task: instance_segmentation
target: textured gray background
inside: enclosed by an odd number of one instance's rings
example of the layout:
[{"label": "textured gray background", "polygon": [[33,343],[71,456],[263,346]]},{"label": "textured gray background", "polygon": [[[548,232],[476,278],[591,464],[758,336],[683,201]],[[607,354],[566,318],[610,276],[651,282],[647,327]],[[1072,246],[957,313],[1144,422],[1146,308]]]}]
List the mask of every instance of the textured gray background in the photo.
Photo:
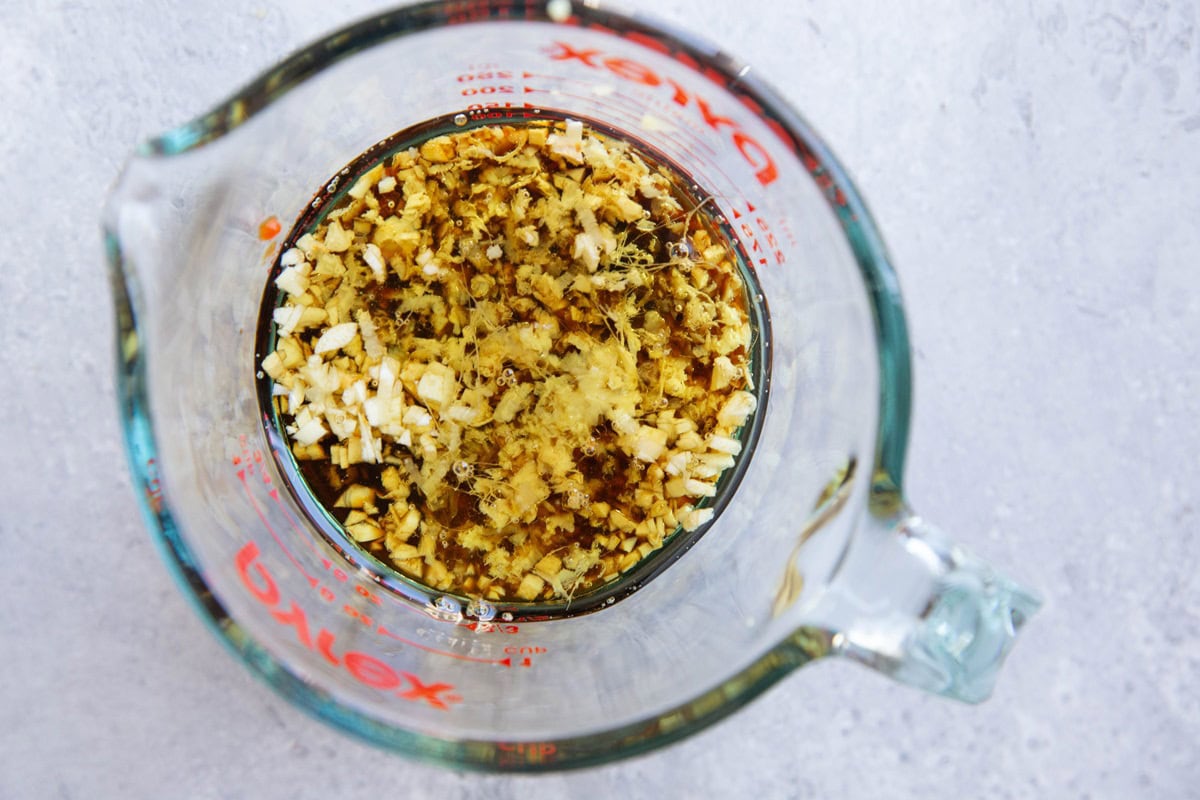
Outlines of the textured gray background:
[{"label": "textured gray background", "polygon": [[795,675],[736,717],[682,744],[620,765],[539,779],[464,775],[403,762],[326,729],[277,698],[226,654],[177,593],[139,521],[125,468],[113,398],[111,320],[96,219],[107,188],[134,142],[200,112],[280,56],[376,3],[97,3],[1,0],[0,5],[0,366],[9,388],[0,425],[0,798],[290,798],[327,797],[560,798],[565,796],[958,797],[1200,797],[1200,538],[1196,537],[1200,480],[1197,254],[1200,243],[1200,45],[1196,3],[1147,0],[1046,2],[661,0],[640,6],[719,40],[761,70],[815,122],[861,183],[901,270],[915,349],[917,397],[907,491],[916,506],[960,539],[1044,591],[1048,605],[1026,630],[990,703],[973,708],[923,695],[846,664],[822,664]]}]

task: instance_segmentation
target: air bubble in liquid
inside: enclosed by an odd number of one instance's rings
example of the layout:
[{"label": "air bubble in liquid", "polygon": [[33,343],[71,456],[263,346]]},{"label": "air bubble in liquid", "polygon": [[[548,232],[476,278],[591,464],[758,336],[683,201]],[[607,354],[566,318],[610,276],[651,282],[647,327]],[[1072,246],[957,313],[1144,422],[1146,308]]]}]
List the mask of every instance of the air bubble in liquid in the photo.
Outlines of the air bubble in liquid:
[{"label": "air bubble in liquid", "polygon": [[675,259],[684,259],[690,257],[690,249],[686,243],[682,242],[673,242],[668,245],[667,251],[670,258]]},{"label": "air bubble in liquid", "polygon": [[564,493],[565,504],[569,509],[578,510],[582,509],[590,503],[590,495],[577,486],[573,486]]},{"label": "air bubble in liquid", "polygon": [[461,480],[465,480],[471,477],[474,471],[472,464],[464,460],[458,460],[452,465],[452,469],[456,477],[457,477]]},{"label": "air bubble in liquid", "polygon": [[461,127],[465,126],[468,122],[468,118],[466,114],[461,113],[454,115],[453,122],[456,126]]},{"label": "air bubble in liquid", "polygon": [[486,622],[495,618],[496,614],[496,610],[494,606],[482,599],[471,599],[467,605],[467,616],[473,616],[480,621]]},{"label": "air bubble in liquid", "polygon": [[572,8],[570,0],[549,0],[546,7],[547,15],[552,21],[561,23],[566,21],[571,16]]}]

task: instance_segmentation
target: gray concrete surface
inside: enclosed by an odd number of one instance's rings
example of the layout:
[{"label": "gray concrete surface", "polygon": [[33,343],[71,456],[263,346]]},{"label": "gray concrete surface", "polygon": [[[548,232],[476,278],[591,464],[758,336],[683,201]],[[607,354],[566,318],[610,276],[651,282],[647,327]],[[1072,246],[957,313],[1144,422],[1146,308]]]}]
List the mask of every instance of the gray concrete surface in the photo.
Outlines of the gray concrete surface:
[{"label": "gray concrete surface", "polygon": [[0,2],[0,222],[0,365],[8,388],[0,422],[0,798],[505,798],[735,796],[774,798],[1179,798],[1200,796],[1200,501],[1200,371],[1196,366],[1200,311],[1200,24],[1195,3],[1160,0],[1074,0],[1041,3],[646,0],[641,7],[718,40],[757,67],[812,119],[858,178],[900,267],[915,349],[916,405],[907,493],[941,527],[1042,590],[1048,603],[1020,640],[991,702],[974,708],[923,695],[846,664],[822,664],[792,676],[744,712],[680,745],[617,765],[532,779],[458,774],[397,759],[319,725],[260,685],[207,633],[172,583],[140,521],[126,473],[114,404],[112,325],[97,222],[106,189],[136,141],[195,115],[289,51],[341,22],[380,7],[375,2]]}]

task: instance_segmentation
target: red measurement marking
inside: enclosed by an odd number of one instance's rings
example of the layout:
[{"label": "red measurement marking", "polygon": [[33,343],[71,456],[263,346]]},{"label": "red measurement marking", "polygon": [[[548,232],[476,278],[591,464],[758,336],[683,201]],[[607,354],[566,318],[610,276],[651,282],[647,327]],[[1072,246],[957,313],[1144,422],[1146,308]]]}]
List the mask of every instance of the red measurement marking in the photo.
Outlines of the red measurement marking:
[{"label": "red measurement marking", "polygon": [[459,92],[463,96],[487,95],[498,94],[515,94],[515,87],[511,85],[484,85],[477,87],[465,87]]},{"label": "red measurement marking", "polygon": [[519,632],[519,626],[510,624],[499,624],[488,621],[472,621],[461,623],[461,626],[473,631],[480,633],[494,633],[515,634]]},{"label": "red measurement marking", "polygon": [[457,76],[457,81],[461,83],[477,81],[509,80],[513,79],[513,72],[501,70],[499,71],[487,71],[472,73],[461,74]]},{"label": "red measurement marking", "polygon": [[497,748],[499,752],[499,763],[503,765],[548,763],[554,761],[557,756],[557,745],[552,742],[520,742],[518,743],[497,743]]},{"label": "red measurement marking", "polygon": [[532,654],[543,654],[547,652],[546,648],[539,646],[523,646],[511,645],[504,648],[505,654],[519,654],[523,655]]},{"label": "red measurement marking", "polygon": [[392,632],[382,625],[378,625],[374,630],[378,634],[424,651],[465,661],[506,666],[511,666],[511,658],[494,659],[475,657],[438,649],[414,640],[406,638]]},{"label": "red measurement marking", "polygon": [[317,582],[315,578],[305,570],[298,560],[294,557],[290,550],[284,543],[273,527],[267,520],[261,508],[250,489],[246,476],[247,470],[238,470],[237,475],[242,484],[244,492],[256,514],[264,526],[283,552],[299,572],[308,580],[310,584],[315,586]]},{"label": "red measurement marking", "polygon": [[347,603],[343,605],[342,609],[343,613],[367,627],[374,628],[374,621],[370,616]]},{"label": "red measurement marking", "polygon": [[283,513],[293,531],[297,534],[298,538],[305,542],[309,548],[315,555],[320,555],[320,551],[310,537],[300,527],[297,520],[295,519],[282,501],[280,497],[278,489],[273,488],[268,494]]},{"label": "red measurement marking", "polygon": [[[545,75],[526,72],[522,74],[524,79],[537,78],[545,80],[549,80],[559,84],[566,83],[573,83],[590,89],[594,85],[594,81],[562,75]],[[540,89],[537,91],[550,91],[545,89]]]},{"label": "red measurement marking", "polygon": [[379,606],[383,605],[379,597],[361,585],[356,585],[354,588],[356,593],[373,604]]},{"label": "red measurement marking", "polygon": [[[741,234],[750,244],[749,249],[751,253],[758,254],[757,263],[761,265],[767,264],[768,260],[765,254],[769,254],[780,265],[785,264],[786,258],[768,221],[765,217],[759,216],[754,218],[754,223],[764,236],[767,247],[763,248],[758,239],[758,234],[749,222],[743,222],[738,226]],[[733,220],[740,220],[745,215],[735,207],[732,212]],[[752,213],[758,209],[751,203],[746,201],[746,211]]]},{"label": "red measurement marking", "polygon": [[[515,105],[511,102],[489,102],[487,103],[476,103],[467,105],[467,110],[473,120],[488,119],[508,119]],[[527,113],[520,116],[527,118]]]},{"label": "red measurement marking", "polygon": [[[299,524],[282,501],[278,488],[273,488],[269,490],[268,495],[283,514],[289,526],[299,539],[304,542],[315,555],[321,555],[320,551],[310,537],[300,528]],[[269,484],[271,482],[269,478],[265,478],[264,482]]]},{"label": "red measurement marking", "polygon": [[526,753],[535,752],[540,755],[545,756],[553,754],[557,752],[557,747],[555,743],[549,742],[531,742],[529,743],[497,743],[497,748],[503,752]]},{"label": "red measurement marking", "polygon": [[261,222],[258,229],[258,235],[261,240],[266,241],[275,238],[281,231],[282,227],[280,222],[276,216],[270,216]]}]

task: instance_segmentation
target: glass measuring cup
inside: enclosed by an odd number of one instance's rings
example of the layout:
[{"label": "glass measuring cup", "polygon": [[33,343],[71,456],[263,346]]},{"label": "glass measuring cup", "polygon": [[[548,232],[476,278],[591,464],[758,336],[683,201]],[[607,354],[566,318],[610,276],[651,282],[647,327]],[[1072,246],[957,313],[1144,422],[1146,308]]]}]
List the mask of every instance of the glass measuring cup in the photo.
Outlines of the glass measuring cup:
[{"label": "glass measuring cup", "polygon": [[[388,12],[335,33],[296,54],[205,116],[142,145],[123,172],[106,210],[105,230],[118,322],[119,381],[128,452],[147,521],[186,592],[223,640],[274,688],[316,716],[383,746],[431,761],[483,769],[530,770],[585,766],[671,742],[731,713],[793,670],[820,657],[842,655],[919,687],[969,701],[984,699],[1021,623],[1038,607],[1033,596],[947,541],[911,511],[900,490],[910,402],[908,342],[895,276],[865,208],[843,171],[805,122],[745,67],[702,41],[588,3],[432,2]],[[686,551],[659,556],[660,574],[587,614],[550,619],[447,595],[400,590],[396,577],[315,530],[272,452],[257,393],[255,335],[261,297],[277,248],[258,236],[263,219],[295,220],[320,188],[360,153],[394,133],[438,118],[506,121],[542,111],[597,120],[668,155],[710,196],[746,254],[771,316],[767,402],[758,410],[758,445],[710,528]]]}]

